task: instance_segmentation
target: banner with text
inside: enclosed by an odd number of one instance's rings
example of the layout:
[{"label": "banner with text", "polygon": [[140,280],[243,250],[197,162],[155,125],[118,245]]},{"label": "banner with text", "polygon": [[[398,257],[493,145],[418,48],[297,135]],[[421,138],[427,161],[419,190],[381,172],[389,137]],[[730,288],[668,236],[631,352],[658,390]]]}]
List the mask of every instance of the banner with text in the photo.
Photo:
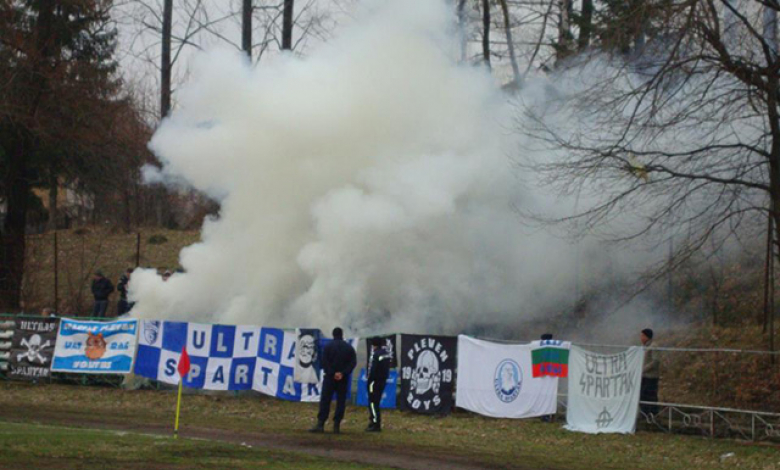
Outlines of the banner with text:
[{"label": "banner with text", "polygon": [[[135,374],[170,384],[178,384],[179,378],[177,367],[182,348],[186,345],[192,368],[182,382],[186,387],[212,390],[255,390],[265,394],[292,401],[319,401],[321,384],[302,384],[294,381],[294,371],[296,360],[296,332],[264,327],[237,325],[221,325],[143,320],[141,326]],[[331,340],[322,338],[320,342],[320,349]],[[351,339],[350,343],[357,347],[357,339]]]},{"label": "banner with text", "polygon": [[456,406],[487,416],[503,418],[524,418],[548,415],[556,413],[558,381],[557,377],[534,377],[532,353],[537,346],[532,344],[520,345],[504,344],[475,339],[461,334],[458,338],[457,396]]},{"label": "banner with text", "polygon": [[11,378],[29,379],[49,378],[53,358],[59,322],[58,318],[40,318],[36,319],[26,318],[16,318],[9,361],[9,374]]},{"label": "banner with text", "polygon": [[576,346],[572,346],[569,357],[569,385],[566,429],[588,433],[631,433],[635,431],[640,392],[641,376],[643,365],[643,348],[633,347],[621,353],[605,355],[591,352]]},{"label": "banner with text", "polygon": [[56,372],[91,373],[102,374],[124,374],[131,372],[136,349],[137,319],[106,322],[80,321],[66,318],[62,318],[60,322],[51,371]]},{"label": "banner with text", "polygon": [[453,404],[453,392],[457,347],[457,338],[445,336],[415,335],[403,334],[401,338],[401,373],[400,408],[426,414],[441,414],[450,412]]}]

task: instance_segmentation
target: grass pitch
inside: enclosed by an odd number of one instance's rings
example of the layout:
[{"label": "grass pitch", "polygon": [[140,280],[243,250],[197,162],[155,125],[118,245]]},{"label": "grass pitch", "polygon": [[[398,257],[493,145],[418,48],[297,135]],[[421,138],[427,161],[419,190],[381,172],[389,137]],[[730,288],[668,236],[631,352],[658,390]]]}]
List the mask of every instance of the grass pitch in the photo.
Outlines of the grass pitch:
[{"label": "grass pitch", "polygon": [[[443,419],[392,411],[384,414],[385,431],[379,435],[362,433],[368,419],[365,408],[348,407],[341,436],[308,434],[306,430],[314,423],[316,404],[286,402],[255,394],[237,395],[188,394],[182,400],[181,435],[207,437],[209,441],[132,436],[89,430],[74,432],[74,438],[56,428],[41,434],[30,424],[35,422],[87,428],[119,429],[147,433],[170,434],[176,397],[174,391],[126,391],[110,388],[0,382],[0,420],[24,424],[3,424],[0,440],[0,468],[47,468],[47,462],[66,464],[82,462],[114,462],[113,468],[156,468],[141,464],[147,458],[161,468],[264,468],[259,464],[292,468],[350,468],[346,462],[371,463],[373,456],[385,456],[384,466],[413,469],[416,461],[440,462],[428,468],[502,468],[580,470],[671,470],[710,469],[780,470],[780,449],[775,445],[646,432],[629,435],[589,435],[565,431],[559,423],[544,423],[537,420],[490,419],[461,411]],[[20,439],[14,428],[29,435],[30,439]],[[252,449],[240,446],[243,441],[254,445]],[[314,460],[294,460],[310,454]]]}]

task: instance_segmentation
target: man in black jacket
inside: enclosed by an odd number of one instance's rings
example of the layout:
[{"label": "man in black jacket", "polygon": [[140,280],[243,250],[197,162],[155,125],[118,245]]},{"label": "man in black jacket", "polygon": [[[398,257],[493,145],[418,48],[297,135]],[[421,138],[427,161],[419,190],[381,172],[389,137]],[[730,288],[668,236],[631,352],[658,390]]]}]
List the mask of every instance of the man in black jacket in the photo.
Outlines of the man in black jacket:
[{"label": "man in black jacket", "polygon": [[92,281],[91,288],[94,298],[93,317],[105,317],[108,305],[108,299],[110,295],[114,290],[114,286],[109,279],[105,277],[101,271],[97,271]]},{"label": "man in black jacket", "polygon": [[337,434],[340,432],[340,423],[344,416],[347,391],[351,373],[356,365],[356,353],[353,347],[343,340],[343,330],[337,327],[332,331],[333,339],[324,349],[321,361],[322,370],[324,375],[322,387],[317,425],[310,430],[310,432],[320,433],[324,432],[324,425],[328,418],[330,411],[330,406],[334,391],[337,396],[337,403],[333,421],[334,425],[333,432]]},{"label": "man in black jacket", "polygon": [[383,338],[372,338],[367,377],[369,405],[369,425],[365,431],[368,432],[381,432],[381,417],[380,404],[385,386],[389,375],[391,359],[390,355],[383,343]]}]

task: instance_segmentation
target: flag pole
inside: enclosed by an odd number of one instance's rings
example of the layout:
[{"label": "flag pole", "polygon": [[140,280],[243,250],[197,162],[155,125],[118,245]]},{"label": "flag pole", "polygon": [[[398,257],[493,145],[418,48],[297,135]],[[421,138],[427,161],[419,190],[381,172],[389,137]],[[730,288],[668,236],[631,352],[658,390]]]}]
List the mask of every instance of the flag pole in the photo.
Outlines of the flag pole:
[{"label": "flag pole", "polygon": [[179,421],[180,409],[182,393],[182,387],[183,379],[180,378],[179,386],[178,391],[178,396],[176,409],[175,420],[174,435],[174,439],[178,439],[178,433]]}]

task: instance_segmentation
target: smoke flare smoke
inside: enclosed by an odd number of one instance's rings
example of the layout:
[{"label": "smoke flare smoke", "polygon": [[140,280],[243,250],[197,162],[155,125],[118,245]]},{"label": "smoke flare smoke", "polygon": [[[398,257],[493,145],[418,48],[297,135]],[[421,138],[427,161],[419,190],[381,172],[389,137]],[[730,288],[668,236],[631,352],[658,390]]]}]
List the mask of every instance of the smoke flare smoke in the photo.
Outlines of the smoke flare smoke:
[{"label": "smoke flare smoke", "polygon": [[134,273],[130,296],[137,301],[134,316],[213,322],[330,328],[337,324],[356,332],[401,331],[456,332],[472,324],[498,325],[533,316],[543,305],[571,294],[573,248],[555,237],[525,229],[514,207],[543,207],[542,198],[524,188],[513,169],[511,154],[518,151],[521,138],[507,130],[513,110],[486,70],[456,63],[459,42],[452,33],[453,14],[443,1],[371,2],[353,26],[303,60],[289,56],[253,68],[239,52],[216,51],[201,55],[172,115],[163,122],[150,145],[163,163],[162,176],[185,182],[221,202],[220,217],[204,222],[201,241],[181,251],[180,262],[185,271],[164,282],[150,269]]}]

